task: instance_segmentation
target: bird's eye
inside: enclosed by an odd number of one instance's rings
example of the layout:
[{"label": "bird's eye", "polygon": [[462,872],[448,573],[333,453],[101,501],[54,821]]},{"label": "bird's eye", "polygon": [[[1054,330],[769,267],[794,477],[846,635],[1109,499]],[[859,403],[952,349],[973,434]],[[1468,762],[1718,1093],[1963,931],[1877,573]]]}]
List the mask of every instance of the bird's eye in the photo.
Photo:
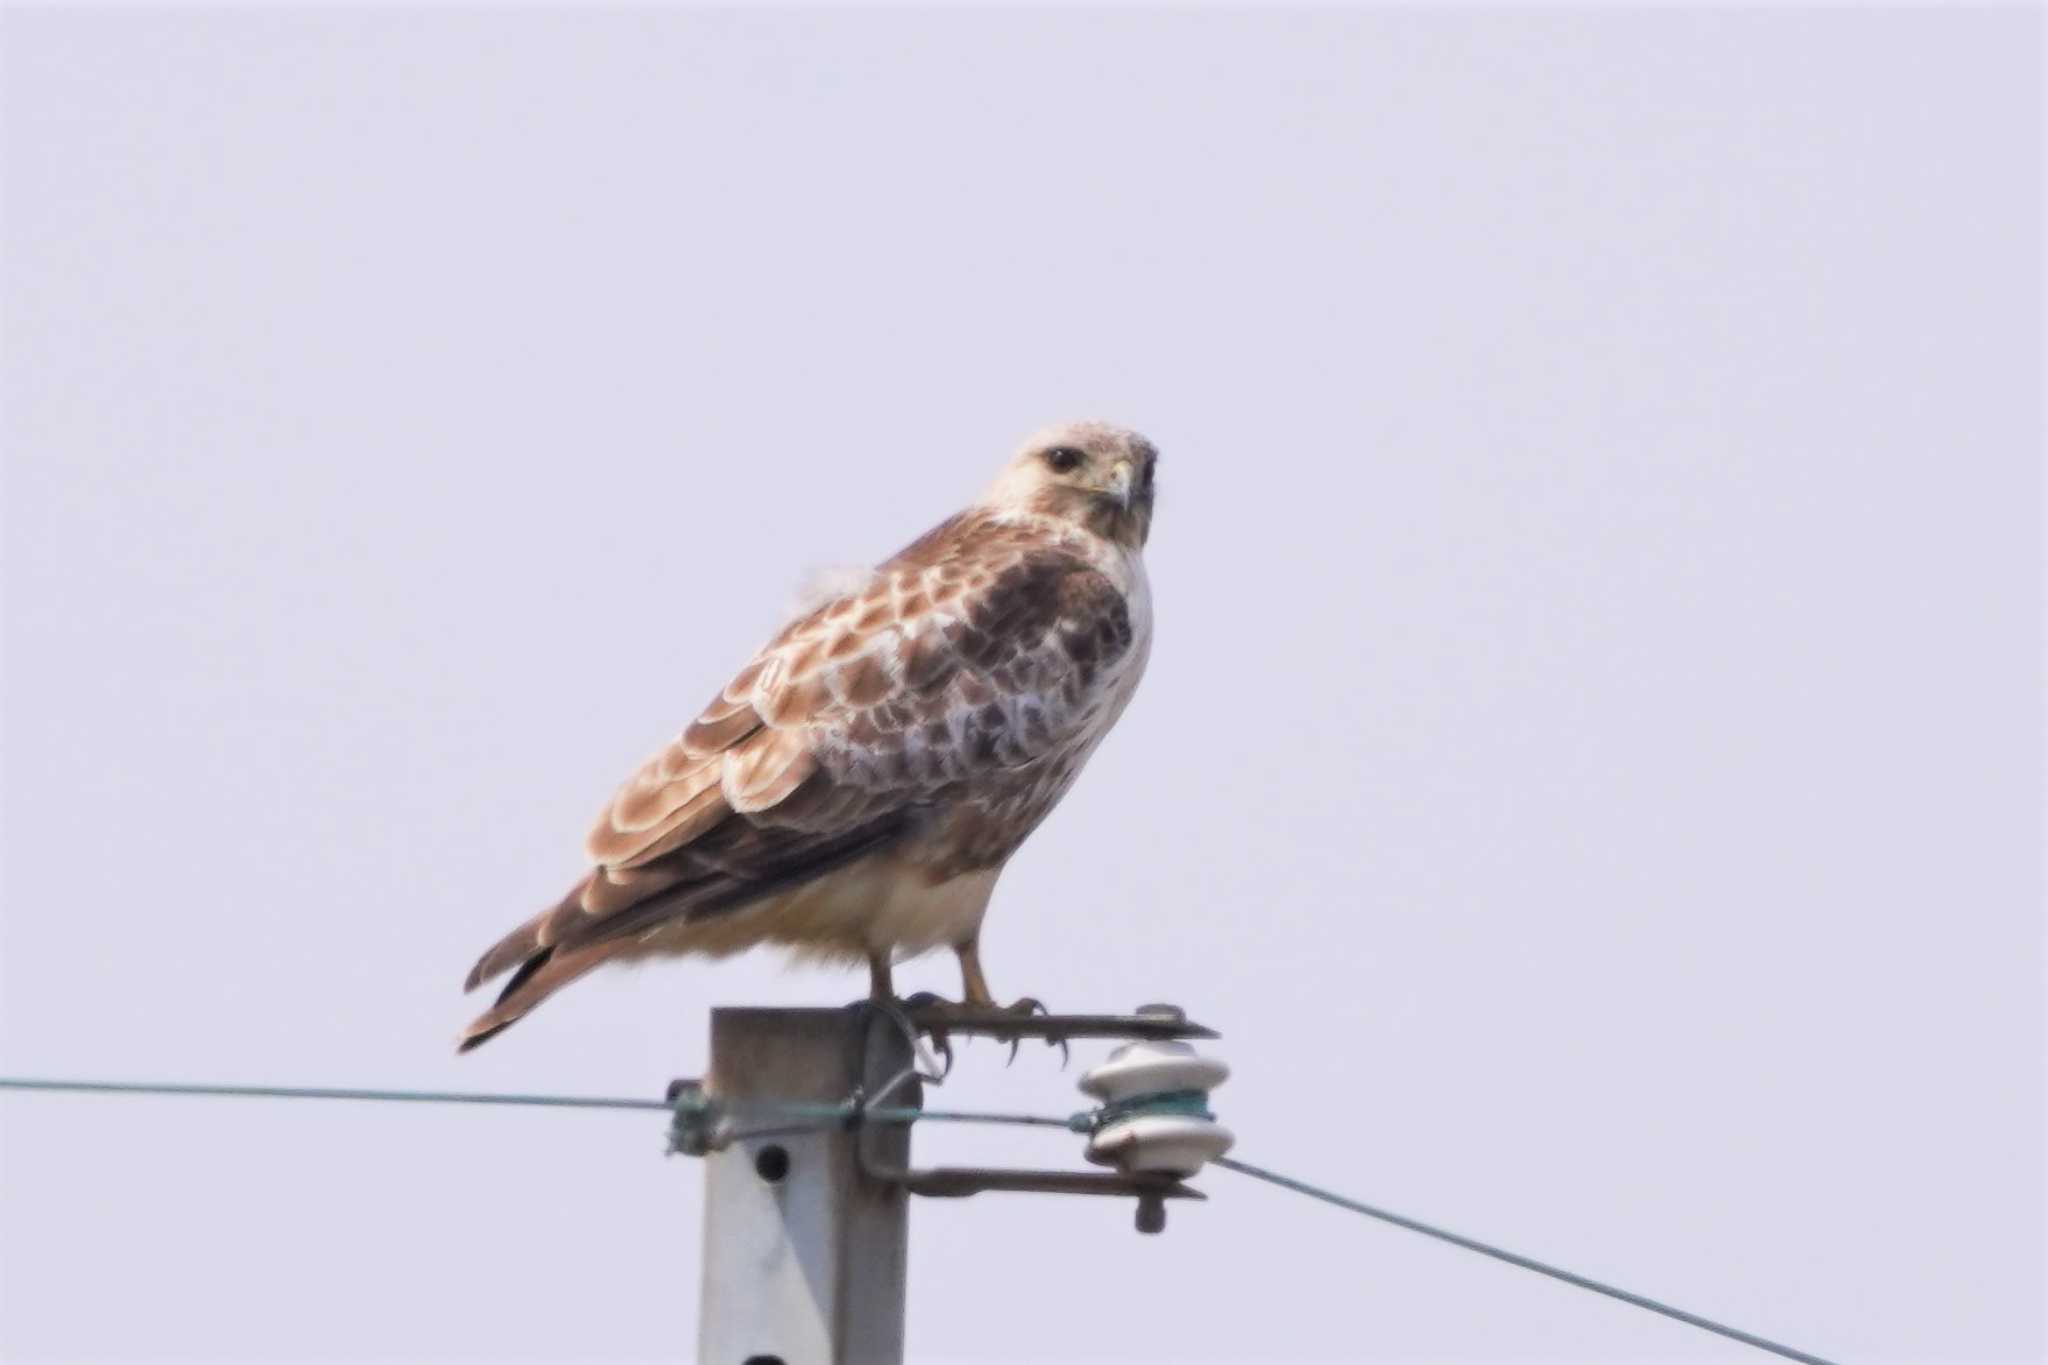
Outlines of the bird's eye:
[{"label": "bird's eye", "polygon": [[1080,466],[1084,461],[1084,454],[1079,450],[1070,446],[1057,446],[1047,449],[1043,454],[1043,458],[1049,467],[1056,472],[1068,472]]}]

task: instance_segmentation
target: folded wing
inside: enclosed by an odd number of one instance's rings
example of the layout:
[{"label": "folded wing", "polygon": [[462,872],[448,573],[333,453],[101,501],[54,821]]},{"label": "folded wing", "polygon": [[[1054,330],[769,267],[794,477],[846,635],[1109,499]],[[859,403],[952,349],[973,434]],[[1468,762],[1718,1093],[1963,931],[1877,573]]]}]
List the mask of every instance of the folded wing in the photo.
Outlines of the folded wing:
[{"label": "folded wing", "polygon": [[896,844],[949,801],[965,800],[996,770],[1030,764],[1065,744],[1102,703],[1100,675],[1131,644],[1131,625],[1122,595],[1089,565],[1018,530],[965,517],[946,523],[884,565],[860,593],[835,599],[791,623],[726,686],[681,735],[642,765],[610,802],[585,843],[594,868],[561,902],[514,931],[477,961],[468,987],[517,967],[498,1003],[465,1033],[465,1049],[507,1026],[561,985],[670,924],[732,911]]}]

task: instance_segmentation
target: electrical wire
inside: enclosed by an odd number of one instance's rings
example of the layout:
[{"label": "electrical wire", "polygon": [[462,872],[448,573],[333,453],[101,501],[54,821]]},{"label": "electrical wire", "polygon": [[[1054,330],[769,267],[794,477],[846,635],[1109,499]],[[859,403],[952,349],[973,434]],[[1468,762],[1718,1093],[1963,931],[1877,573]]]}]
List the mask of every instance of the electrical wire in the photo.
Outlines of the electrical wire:
[{"label": "electrical wire", "polygon": [[228,1097],[343,1100],[662,1111],[673,1108],[669,1101],[650,1099],[563,1096],[511,1093],[457,1092],[312,1087],[252,1086],[8,1078],[0,1078],[0,1089],[38,1091]]},{"label": "electrical wire", "polygon": [[[0,1077],[0,1090],[186,1096],[339,1100],[682,1112],[682,1100],[356,1088],[246,1086]],[[1650,1298],[1337,1193],[1225,1155],[1211,1163],[1224,1169],[1517,1266],[1805,1365],[1834,1365],[1829,1360]],[[780,1126],[738,1130],[729,1137],[750,1138],[863,1122],[908,1123],[925,1120],[1060,1128],[1077,1132],[1090,1132],[1102,1117],[1101,1111],[1085,1111],[1065,1117],[996,1112],[870,1105],[854,1098],[835,1103],[746,1103],[732,1108],[732,1117],[794,1121]]]},{"label": "electrical wire", "polygon": [[[0,1077],[0,1090],[219,1097],[339,1100],[652,1111],[674,1111],[675,1101],[658,1099],[569,1096],[520,1093],[462,1092],[360,1088],[254,1086]],[[884,1123],[907,1123],[923,1120],[1073,1128],[1076,1119],[1012,1113],[918,1108],[906,1106],[865,1106],[847,1101],[832,1103],[746,1103],[732,1107],[747,1116],[795,1119],[791,1132],[814,1126],[833,1126],[857,1117]]]},{"label": "electrical wire", "polygon": [[1213,1164],[1274,1185],[1570,1284],[1785,1358],[1811,1365],[1834,1365],[1826,1359],[1686,1311],[1673,1306],[1477,1240],[1349,1198],[1262,1167],[1225,1156],[1213,1159]]}]

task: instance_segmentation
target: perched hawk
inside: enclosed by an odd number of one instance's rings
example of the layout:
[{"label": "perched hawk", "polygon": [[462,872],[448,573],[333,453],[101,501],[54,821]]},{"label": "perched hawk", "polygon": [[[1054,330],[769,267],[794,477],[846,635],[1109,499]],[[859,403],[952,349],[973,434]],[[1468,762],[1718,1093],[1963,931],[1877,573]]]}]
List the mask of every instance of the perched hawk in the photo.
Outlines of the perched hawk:
[{"label": "perched hawk", "polygon": [[1152,613],[1142,555],[1154,504],[1155,447],[1134,432],[1092,421],[1053,428],[1026,443],[978,503],[936,527],[875,569],[862,586],[792,621],[736,675],[682,734],[639,768],[607,807],[585,845],[594,867],[561,902],[513,931],[477,961],[466,987],[513,971],[497,1002],[466,1029],[460,1047],[475,1047],[599,964],[661,954],[728,954],[762,943],[786,944],[804,955],[869,963],[874,996],[892,998],[891,962],[943,946],[958,953],[966,1008],[994,1005],[976,949],[982,919],[1001,868],[1065,793],[1135,691],[1149,652]]}]

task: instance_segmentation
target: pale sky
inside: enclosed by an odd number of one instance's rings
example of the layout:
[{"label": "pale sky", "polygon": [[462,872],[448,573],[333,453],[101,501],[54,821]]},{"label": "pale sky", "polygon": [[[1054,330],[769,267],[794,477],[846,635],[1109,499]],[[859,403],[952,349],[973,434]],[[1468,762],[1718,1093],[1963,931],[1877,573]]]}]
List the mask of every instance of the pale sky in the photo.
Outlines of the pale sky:
[{"label": "pale sky", "polygon": [[[0,901],[0,1073],[648,1095],[704,1068],[709,1005],[844,1003],[865,980],[756,958],[594,976],[470,1058],[452,1054],[473,956],[578,875],[580,837],[617,781],[698,707],[770,630],[806,569],[881,557],[972,496],[1025,431],[1084,414],[1136,425],[1162,446],[1152,671],[1117,733],[1002,881],[983,943],[996,991],[1091,1011],[1168,998],[1219,1030],[1240,1155],[1847,1361],[2031,1361],[2043,1355],[2041,14],[2028,9],[613,10],[9,9],[5,34],[5,895]],[[11,1096],[0,1100],[0,1354],[19,1360],[615,1361],[688,1357],[694,1342],[701,1172],[662,1153],[661,1116]],[[1134,1235],[1128,1205],[1000,1195],[913,1208],[909,1337],[914,1360],[1749,1361],[1744,1347],[1215,1171],[1160,1239]],[[1067,1113],[1087,1064],[979,1046],[932,1103]],[[931,1131],[919,1158],[1079,1165],[1065,1134]],[[956,988],[947,958],[900,972],[904,988]]]}]

